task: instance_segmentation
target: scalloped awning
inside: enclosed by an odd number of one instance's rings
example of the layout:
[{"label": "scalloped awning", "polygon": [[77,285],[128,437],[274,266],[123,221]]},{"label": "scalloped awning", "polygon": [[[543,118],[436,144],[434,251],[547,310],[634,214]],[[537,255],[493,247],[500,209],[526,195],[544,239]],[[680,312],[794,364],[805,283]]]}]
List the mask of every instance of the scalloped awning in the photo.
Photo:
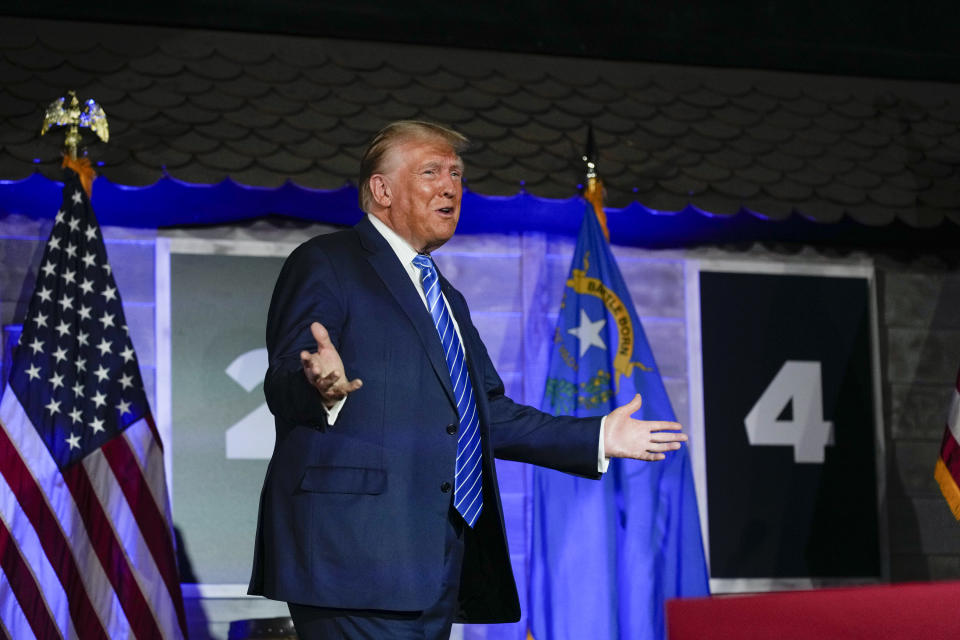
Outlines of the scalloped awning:
[{"label": "scalloped awning", "polygon": [[[886,225],[868,226],[846,218],[830,224],[819,223],[796,213],[777,221],[744,209],[733,215],[716,215],[689,206],[677,212],[656,211],[635,203],[621,209],[607,208],[607,214],[612,243],[653,248],[685,247],[706,244],[762,242],[804,243],[819,246],[923,250],[954,249],[960,245],[960,226],[946,220],[934,227],[919,229],[896,220]],[[311,190],[290,183],[276,188],[249,187],[227,180],[214,185],[188,184],[166,177],[145,188],[118,185],[100,177],[94,182],[92,200],[100,224],[145,228],[234,223],[274,215],[337,225],[353,225],[363,215],[357,203],[357,189],[350,184],[334,190]],[[511,196],[487,196],[466,191],[457,233],[464,234],[536,231],[576,236],[586,204],[582,198],[550,199],[523,193]],[[0,181],[0,214],[17,214],[35,218],[53,218],[61,201],[61,183],[37,174],[20,181]]]}]

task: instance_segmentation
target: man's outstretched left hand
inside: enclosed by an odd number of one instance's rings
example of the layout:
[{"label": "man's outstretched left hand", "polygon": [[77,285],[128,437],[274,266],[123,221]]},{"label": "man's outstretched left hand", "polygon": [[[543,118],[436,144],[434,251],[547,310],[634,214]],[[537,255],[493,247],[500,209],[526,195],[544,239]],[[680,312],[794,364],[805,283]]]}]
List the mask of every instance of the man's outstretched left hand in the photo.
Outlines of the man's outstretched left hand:
[{"label": "man's outstretched left hand", "polygon": [[606,457],[616,457],[631,458],[649,461],[663,460],[666,452],[679,449],[688,438],[686,434],[678,432],[682,427],[678,422],[636,420],[631,416],[641,408],[642,398],[638,393],[630,402],[612,411],[606,418],[604,425],[604,453]]}]

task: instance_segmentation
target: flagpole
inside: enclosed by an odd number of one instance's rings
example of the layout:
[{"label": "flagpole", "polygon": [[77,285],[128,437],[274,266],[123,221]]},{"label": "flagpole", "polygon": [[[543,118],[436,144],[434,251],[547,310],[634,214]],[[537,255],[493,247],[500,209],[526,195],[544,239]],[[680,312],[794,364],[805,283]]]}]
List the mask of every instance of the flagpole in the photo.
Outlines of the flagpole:
[{"label": "flagpole", "polygon": [[593,131],[591,123],[588,127],[586,150],[582,158],[585,164],[586,173],[583,197],[592,204],[595,213],[604,235],[609,244],[610,239],[606,215],[604,208],[604,186],[599,174],[597,159],[597,153]]}]

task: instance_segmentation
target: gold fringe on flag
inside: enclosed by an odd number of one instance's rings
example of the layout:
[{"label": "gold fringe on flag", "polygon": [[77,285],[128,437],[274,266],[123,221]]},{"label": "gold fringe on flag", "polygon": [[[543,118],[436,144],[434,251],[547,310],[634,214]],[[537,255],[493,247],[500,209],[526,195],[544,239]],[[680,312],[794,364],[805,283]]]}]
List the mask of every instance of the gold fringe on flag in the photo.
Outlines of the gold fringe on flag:
[{"label": "gold fringe on flag", "polygon": [[953,476],[942,459],[938,458],[936,464],[934,476],[940,487],[942,493],[956,519],[960,521],[960,491]]},{"label": "gold fringe on flag", "polygon": [[603,206],[604,194],[603,181],[598,177],[588,177],[586,188],[584,191],[584,198],[593,205],[594,210],[605,237],[609,243],[610,239],[605,211]]},{"label": "gold fringe on flag", "polygon": [[82,185],[88,197],[91,197],[92,187],[92,183],[96,177],[96,173],[92,168],[89,158],[84,157],[74,158],[65,153],[63,157],[62,168],[71,168],[79,177]]}]

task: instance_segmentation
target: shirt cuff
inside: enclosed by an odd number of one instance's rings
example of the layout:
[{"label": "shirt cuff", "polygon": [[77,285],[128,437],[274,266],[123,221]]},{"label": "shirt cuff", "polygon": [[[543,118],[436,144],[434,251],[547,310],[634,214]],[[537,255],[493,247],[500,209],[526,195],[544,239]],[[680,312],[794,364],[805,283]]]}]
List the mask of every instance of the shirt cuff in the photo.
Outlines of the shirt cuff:
[{"label": "shirt cuff", "polygon": [[601,420],[599,432],[598,459],[597,469],[599,473],[605,473],[609,467],[610,459],[605,456],[604,441],[604,428],[606,416],[602,416]]},{"label": "shirt cuff", "polygon": [[333,426],[336,421],[339,414],[346,401],[347,396],[345,396],[339,400],[330,408],[327,408],[324,404],[323,406],[326,413],[328,426]]}]

